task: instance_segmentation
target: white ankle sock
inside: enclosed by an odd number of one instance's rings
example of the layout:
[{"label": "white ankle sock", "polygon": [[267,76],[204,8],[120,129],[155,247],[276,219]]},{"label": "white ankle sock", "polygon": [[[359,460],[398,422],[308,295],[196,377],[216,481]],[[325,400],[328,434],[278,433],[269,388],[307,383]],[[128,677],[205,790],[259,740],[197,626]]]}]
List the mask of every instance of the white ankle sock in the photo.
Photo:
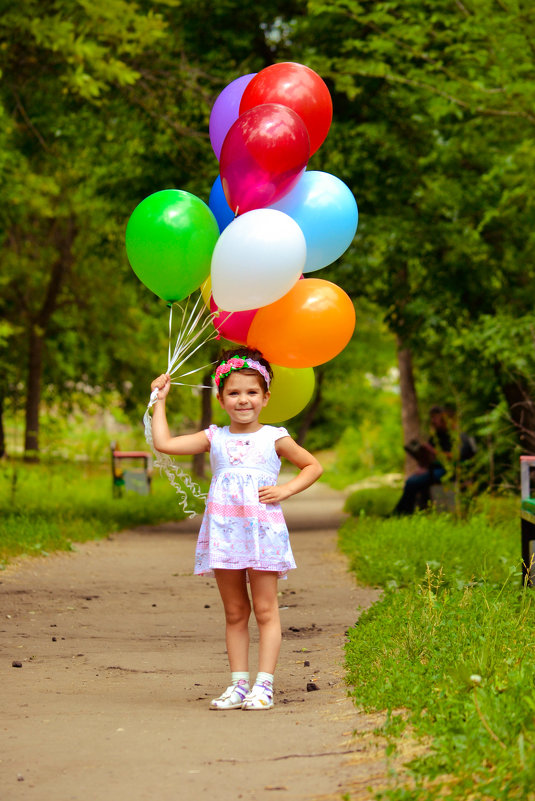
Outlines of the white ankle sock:
[{"label": "white ankle sock", "polygon": [[256,678],[255,683],[260,684],[266,682],[268,682],[272,687],[274,679],[274,674],[259,671]]},{"label": "white ankle sock", "polygon": [[231,673],[231,683],[236,684],[240,681],[246,682],[249,686],[249,672],[247,671],[241,672],[237,671]]}]

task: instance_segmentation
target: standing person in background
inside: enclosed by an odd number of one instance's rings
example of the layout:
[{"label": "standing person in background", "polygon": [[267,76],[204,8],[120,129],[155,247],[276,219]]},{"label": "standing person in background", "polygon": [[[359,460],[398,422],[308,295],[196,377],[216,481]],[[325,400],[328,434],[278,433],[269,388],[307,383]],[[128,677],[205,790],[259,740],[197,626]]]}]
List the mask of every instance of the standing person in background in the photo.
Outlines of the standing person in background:
[{"label": "standing person in background", "polygon": [[[222,353],[214,375],[220,405],[228,415],[230,424],[221,428],[214,425],[195,434],[174,437],[170,435],[164,404],[170,388],[170,376],[164,373],[152,382],[151,389],[159,389],[153,419],[153,438],[155,449],[165,453],[179,455],[209,452],[213,476],[197,544],[194,572],[199,575],[215,576],[226,616],[226,642],[232,682],[220,696],[212,700],[210,708],[216,710],[267,710],[273,706],[273,680],[281,643],[281,628],[278,604],[278,579],[296,567],[280,502],[305,489],[320,477],[322,468],[314,456],[294,442],[285,429],[261,424],[258,419],[270,396],[271,367],[259,352],[244,347]],[[258,675],[252,688],[249,682],[249,620],[251,608],[247,584],[251,587],[252,604],[259,631]],[[280,457],[286,458],[299,469],[298,474],[283,484],[276,484],[281,464]]]}]

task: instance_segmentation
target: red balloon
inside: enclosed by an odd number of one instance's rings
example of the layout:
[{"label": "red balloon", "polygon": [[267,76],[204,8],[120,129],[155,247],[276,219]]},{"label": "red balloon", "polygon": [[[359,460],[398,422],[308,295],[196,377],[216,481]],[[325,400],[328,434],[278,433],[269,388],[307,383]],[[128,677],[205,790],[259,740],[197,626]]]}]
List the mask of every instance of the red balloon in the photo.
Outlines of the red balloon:
[{"label": "red balloon", "polygon": [[325,139],[329,130],[333,114],[332,101],[328,88],[320,76],[308,67],[294,62],[285,62],[272,65],[260,71],[246,86],[240,102],[240,115],[260,104],[277,103],[287,106],[299,114],[306,126],[310,139],[310,156],[318,149]]},{"label": "red balloon", "polygon": [[211,313],[220,311],[219,316],[213,319],[213,325],[226,340],[242,345],[246,345],[248,332],[254,317],[258,310],[254,309],[242,311],[227,312],[219,309],[212,296],[210,298],[210,309]]},{"label": "red balloon", "polygon": [[244,113],[233,123],[223,143],[220,158],[220,174],[224,193],[232,212],[240,214],[269,205],[289,192],[297,182],[305,168],[309,157],[310,144],[306,126],[298,114],[288,107],[273,103],[267,103],[255,107]]}]

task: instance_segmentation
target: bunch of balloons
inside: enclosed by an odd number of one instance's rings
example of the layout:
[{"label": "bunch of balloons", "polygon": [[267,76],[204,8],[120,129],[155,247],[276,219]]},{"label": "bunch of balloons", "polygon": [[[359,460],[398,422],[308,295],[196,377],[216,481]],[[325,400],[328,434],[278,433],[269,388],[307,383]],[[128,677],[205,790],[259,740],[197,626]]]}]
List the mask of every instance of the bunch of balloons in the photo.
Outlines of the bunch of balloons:
[{"label": "bunch of balloons", "polygon": [[167,190],[151,195],[135,208],[126,228],[126,249],[133,271],[155,293],[169,302],[181,300],[199,286],[219,334],[232,342],[258,348],[275,368],[271,400],[260,418],[262,422],[283,422],[298,413],[310,401],[314,388],[313,367],[334,358],[349,342],[355,326],[355,311],[350,297],[334,283],[308,275],[336,261],[351,244],[358,225],[358,208],[350,189],[339,178],[321,171],[307,171],[308,159],[325,141],[332,119],[332,101],[326,85],[318,74],[304,65],[288,62],[271,65],[260,72],[239,77],[222,90],[212,108],[209,129],[211,143],[220,167],[207,204],[185,191]]}]

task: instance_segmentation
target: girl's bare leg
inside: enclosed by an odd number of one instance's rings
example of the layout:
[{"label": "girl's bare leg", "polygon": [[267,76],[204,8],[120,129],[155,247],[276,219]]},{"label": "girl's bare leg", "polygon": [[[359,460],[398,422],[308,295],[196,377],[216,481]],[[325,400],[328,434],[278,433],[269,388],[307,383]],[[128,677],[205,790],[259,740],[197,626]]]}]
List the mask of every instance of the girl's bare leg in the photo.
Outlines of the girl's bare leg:
[{"label": "girl's bare leg", "polygon": [[248,672],[249,636],[248,623],[251,610],[251,605],[246,584],[246,570],[238,570],[216,569],[214,572],[224,607],[226,622],[226,644],[231,672]]},{"label": "girl's bare leg", "polygon": [[281,628],[278,601],[278,576],[276,572],[263,571],[248,569],[254,611],[259,631],[259,648],[258,667],[259,671],[274,674],[279,655],[281,643]]}]

